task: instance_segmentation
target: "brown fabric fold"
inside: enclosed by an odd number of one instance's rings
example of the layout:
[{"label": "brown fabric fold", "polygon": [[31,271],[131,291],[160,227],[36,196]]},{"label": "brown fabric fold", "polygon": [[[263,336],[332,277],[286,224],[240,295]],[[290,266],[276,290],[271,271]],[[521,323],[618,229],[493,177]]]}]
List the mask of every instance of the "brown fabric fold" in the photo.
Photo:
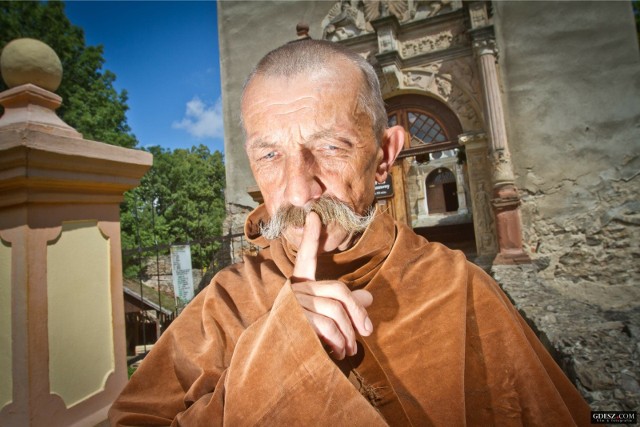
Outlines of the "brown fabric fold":
[{"label": "brown fabric fold", "polygon": [[341,280],[353,289],[361,287],[370,291],[375,301],[367,310],[375,328],[372,336],[358,339],[363,348],[357,355],[340,363],[333,362],[308,323],[288,283],[295,260],[295,251],[280,241],[267,242],[254,230],[266,211],[260,207],[247,221],[248,234],[267,247],[256,255],[218,273],[206,290],[197,296],[158,341],[109,412],[113,425],[324,425],[329,426],[374,425],[589,425],[589,408],[493,280],[459,253],[421,238],[383,212],[378,212],[374,221],[351,250],[319,256],[318,279]]},{"label": "brown fabric fold", "polygon": [[386,420],[393,420],[393,424],[399,426],[413,426],[394,387],[384,371],[384,367],[380,363],[370,348],[365,337],[359,337],[358,344],[358,353],[354,356],[335,362],[354,386]]}]

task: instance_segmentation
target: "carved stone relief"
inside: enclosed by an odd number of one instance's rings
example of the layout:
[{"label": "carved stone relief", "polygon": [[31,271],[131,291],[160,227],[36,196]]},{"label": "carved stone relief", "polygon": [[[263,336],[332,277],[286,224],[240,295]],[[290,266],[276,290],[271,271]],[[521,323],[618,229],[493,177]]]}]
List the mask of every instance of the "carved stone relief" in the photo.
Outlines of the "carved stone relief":
[{"label": "carved stone relief", "polygon": [[[401,90],[419,90],[433,95],[447,104],[457,115],[462,125],[464,130],[477,130],[482,129],[481,110],[479,106],[479,94],[471,88],[477,87],[472,80],[459,75],[470,72],[469,68],[466,72],[464,66],[444,66],[440,63],[433,63],[428,66],[399,71],[395,66],[390,66],[388,71],[383,70],[384,76],[381,82],[383,95]],[[448,74],[442,71],[449,71]]]},{"label": "carved stone relief", "polygon": [[380,29],[377,34],[378,38],[378,53],[384,53],[398,50],[397,49],[397,41],[392,27],[386,27]]},{"label": "carved stone relief", "polygon": [[363,9],[365,19],[367,23],[367,31],[373,31],[373,27],[371,26],[370,22],[376,19],[392,15],[396,17],[400,23],[409,22],[412,18],[412,11],[415,15],[415,11],[409,10],[409,1],[387,0],[365,0],[361,2]]},{"label": "carved stone relief", "polygon": [[372,30],[366,30],[366,22],[364,18],[363,10],[358,1],[339,0],[332,6],[327,15],[321,24],[323,31],[323,38],[332,41],[337,41],[356,36],[366,32],[370,32]]},{"label": "carved stone relief", "polygon": [[471,27],[475,29],[489,25],[489,20],[487,12],[486,5],[484,2],[474,2],[469,4],[469,12],[471,24]]},{"label": "carved stone relief", "polygon": [[515,179],[513,173],[510,156],[509,152],[503,149],[497,149],[492,152],[491,156],[493,175],[493,179],[495,183],[506,184],[513,184]]},{"label": "carved stone relief", "polygon": [[463,26],[458,28],[448,28],[442,31],[415,39],[409,40],[403,42],[400,51],[402,57],[407,58],[423,54],[431,53],[444,50],[456,46],[461,46],[469,44],[468,36],[465,34]]},{"label": "carved stone relief", "polygon": [[422,19],[460,8],[463,2],[454,0],[432,1],[425,1],[415,0],[410,2],[413,6],[410,12],[413,20],[417,20]]},{"label": "carved stone relief", "polygon": [[464,58],[459,58],[453,61],[448,61],[443,64],[440,73],[450,75],[452,80],[456,82],[458,86],[462,88],[467,92],[473,95],[473,98],[479,101],[481,99],[480,84],[478,76],[476,71],[475,64],[472,57],[468,57]]},{"label": "carved stone relief", "polygon": [[475,205],[474,212],[474,225],[477,231],[477,242],[476,243],[479,255],[489,254],[493,254],[497,252],[496,239],[493,232],[495,226],[490,202],[491,198],[487,190],[487,183],[483,181],[479,181],[475,187],[473,204]]},{"label": "carved stone relief", "polygon": [[400,23],[404,23],[422,19],[458,9],[462,7],[462,0],[427,1],[421,0],[336,0],[321,23],[323,30],[323,38],[328,40],[337,41],[373,32],[371,21],[383,17],[392,15],[396,17]]},{"label": "carved stone relief", "polygon": [[495,227],[495,222],[491,202],[491,195],[492,189],[491,178],[489,173],[490,167],[490,163],[487,153],[487,144],[486,135],[482,133],[466,134],[460,136],[460,141],[466,148],[469,183],[473,197],[472,202],[472,206],[477,249],[480,256],[487,255],[493,255],[498,251]]},{"label": "carved stone relief", "polygon": [[404,87],[404,76],[402,72],[394,65],[389,65],[391,66],[382,67],[382,77],[380,80],[381,91],[383,95],[387,94],[392,93]]}]

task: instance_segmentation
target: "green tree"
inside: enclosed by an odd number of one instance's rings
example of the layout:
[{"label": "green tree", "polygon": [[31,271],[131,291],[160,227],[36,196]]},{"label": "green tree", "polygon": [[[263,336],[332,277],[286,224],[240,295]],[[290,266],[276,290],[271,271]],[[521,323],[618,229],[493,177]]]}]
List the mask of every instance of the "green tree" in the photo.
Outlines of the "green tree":
[{"label": "green tree", "polygon": [[[127,107],[127,91],[117,92],[113,86],[116,75],[108,70],[102,71],[104,62],[102,46],[86,46],[83,31],[80,27],[74,26],[65,15],[63,2],[53,1],[47,2],[33,1],[0,1],[0,49],[13,39],[25,37],[33,38],[43,41],[53,48],[60,58],[63,68],[63,80],[57,92],[63,99],[63,104],[56,112],[67,123],[83,134],[84,138],[130,148],[136,146],[137,141],[127,123],[126,115]],[[0,80],[0,91],[7,89],[5,83]]]},{"label": "green tree", "polygon": [[[202,145],[188,149],[177,149],[172,151],[155,146],[148,149],[154,156],[154,166],[144,177],[139,187],[127,193],[121,210],[122,248],[153,247],[157,238],[158,244],[163,245],[179,242],[199,241],[221,235],[225,211],[224,198],[225,176],[223,156],[219,151],[211,152],[206,146]],[[205,268],[210,264],[209,254],[199,245],[193,245],[192,250],[193,268]],[[131,265],[125,273],[131,276],[136,270],[136,265]]]}]

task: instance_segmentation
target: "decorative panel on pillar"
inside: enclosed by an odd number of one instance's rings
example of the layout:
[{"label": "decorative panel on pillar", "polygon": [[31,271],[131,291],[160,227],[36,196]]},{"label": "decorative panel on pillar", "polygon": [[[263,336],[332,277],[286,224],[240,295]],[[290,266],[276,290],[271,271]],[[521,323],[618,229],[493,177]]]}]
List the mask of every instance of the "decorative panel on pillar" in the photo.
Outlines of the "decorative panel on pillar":
[{"label": "decorative panel on pillar", "polygon": [[0,390],[0,408],[10,403],[13,399],[12,350],[12,324],[11,320],[12,308],[11,300],[12,296],[11,287],[12,283],[11,278],[11,247],[5,242],[0,239],[0,350]]},{"label": "decorative panel on pillar", "polygon": [[[47,262],[48,322],[50,392],[61,397],[68,408],[103,390],[108,377],[114,370],[114,350],[113,345],[109,241],[100,231],[96,221],[64,222],[59,237],[48,245]],[[74,348],[73,356],[69,358],[69,348]]]},{"label": "decorative panel on pillar", "polygon": [[474,221],[474,231],[476,238],[476,248],[479,258],[493,259],[498,250],[494,217],[491,204],[491,191],[492,185],[490,173],[490,167],[487,152],[487,144],[486,135],[480,132],[463,134],[459,136],[459,142],[465,146],[468,169],[469,185],[473,196],[471,201]]}]

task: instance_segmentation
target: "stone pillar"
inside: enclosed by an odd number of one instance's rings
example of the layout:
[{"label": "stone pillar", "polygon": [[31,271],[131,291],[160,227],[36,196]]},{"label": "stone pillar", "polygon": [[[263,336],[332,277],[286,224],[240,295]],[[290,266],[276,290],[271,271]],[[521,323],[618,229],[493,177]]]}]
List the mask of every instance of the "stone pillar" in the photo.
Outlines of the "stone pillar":
[{"label": "stone pillar", "polygon": [[485,133],[466,133],[458,136],[459,143],[465,146],[467,162],[473,216],[474,232],[476,240],[476,246],[478,257],[488,263],[494,260],[497,250],[496,228],[491,203],[491,180],[489,163],[487,155],[487,139]]},{"label": "stone pillar", "polygon": [[59,85],[62,71],[57,55],[47,46],[35,40],[21,39],[8,43],[0,59],[2,75],[10,89],[0,94],[0,102],[5,109],[0,126],[0,426],[92,426],[104,421],[109,407],[127,381],[119,212],[124,192],[136,186],[153,161],[151,154],[87,140],[57,117],[54,111],[61,103],[61,98],[53,93]]},{"label": "stone pillar", "polygon": [[457,163],[454,164],[457,190],[457,197],[459,206],[457,212],[459,214],[468,214],[468,209],[466,199],[463,166]]},{"label": "stone pillar", "polygon": [[492,173],[492,203],[496,220],[496,225],[498,241],[498,253],[493,264],[514,264],[531,262],[522,247],[522,230],[520,212],[520,198],[515,183],[507,139],[505,122],[500,93],[500,89],[496,66],[497,54],[492,27],[483,27],[472,31],[474,53],[477,59],[480,71],[483,97],[485,124],[489,134],[489,157],[491,161]]}]

